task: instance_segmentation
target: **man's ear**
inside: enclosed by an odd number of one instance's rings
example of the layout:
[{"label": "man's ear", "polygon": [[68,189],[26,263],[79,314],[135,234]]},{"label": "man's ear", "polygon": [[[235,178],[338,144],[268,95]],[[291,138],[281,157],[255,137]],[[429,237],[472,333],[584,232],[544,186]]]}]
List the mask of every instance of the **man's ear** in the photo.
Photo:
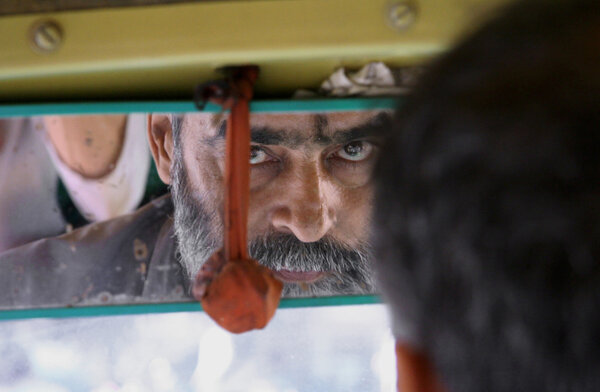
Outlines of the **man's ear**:
[{"label": "man's ear", "polygon": [[148,137],[149,143],[159,176],[165,184],[170,184],[171,179],[170,176],[171,165],[173,164],[173,155],[174,149],[173,138],[173,134],[171,122],[167,115],[155,114],[149,114],[147,119],[148,127]]}]

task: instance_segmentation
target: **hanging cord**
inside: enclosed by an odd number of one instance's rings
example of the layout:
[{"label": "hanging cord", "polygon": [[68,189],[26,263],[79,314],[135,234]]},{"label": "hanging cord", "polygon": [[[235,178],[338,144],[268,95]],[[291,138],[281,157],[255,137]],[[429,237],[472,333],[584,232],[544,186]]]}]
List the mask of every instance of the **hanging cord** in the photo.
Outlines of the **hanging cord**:
[{"label": "hanging cord", "polygon": [[204,263],[196,278],[193,290],[194,297],[200,301],[205,311],[220,325],[231,332],[239,333],[264,327],[273,316],[278,305],[283,285],[275,278],[270,270],[249,258],[247,246],[247,223],[249,199],[250,143],[249,103],[253,95],[253,86],[258,76],[258,68],[253,66],[227,68],[227,83],[222,81],[207,83],[196,88],[195,101],[198,108],[204,108],[207,102],[212,102],[222,106],[223,110],[230,110],[227,126],[226,143],[224,230],[224,248],[216,253]]}]

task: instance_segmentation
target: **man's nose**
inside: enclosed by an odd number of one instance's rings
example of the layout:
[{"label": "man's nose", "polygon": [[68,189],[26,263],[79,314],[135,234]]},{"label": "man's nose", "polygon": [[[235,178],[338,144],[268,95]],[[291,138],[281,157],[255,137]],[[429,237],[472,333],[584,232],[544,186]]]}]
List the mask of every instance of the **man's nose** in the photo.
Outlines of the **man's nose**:
[{"label": "man's nose", "polygon": [[334,225],[335,216],[331,201],[332,197],[331,192],[327,189],[329,185],[317,162],[303,167],[295,173],[280,194],[281,202],[273,212],[271,218],[272,224],[277,231],[292,232],[301,242],[314,242],[320,240]]}]

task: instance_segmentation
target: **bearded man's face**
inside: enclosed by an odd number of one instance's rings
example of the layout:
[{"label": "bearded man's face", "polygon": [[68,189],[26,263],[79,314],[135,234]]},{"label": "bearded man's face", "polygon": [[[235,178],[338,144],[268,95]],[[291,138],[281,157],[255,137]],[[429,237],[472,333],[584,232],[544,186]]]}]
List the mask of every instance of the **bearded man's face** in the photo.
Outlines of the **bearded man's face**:
[{"label": "bearded man's face", "polygon": [[[284,296],[305,296],[366,293],[372,291],[372,277],[370,268],[368,243],[373,195],[371,173],[377,154],[381,125],[389,119],[389,113],[369,111],[314,114],[252,114],[251,119],[252,140],[248,234],[250,256],[272,270],[284,284]],[[174,223],[182,264],[192,279],[208,257],[222,246],[223,179],[225,160],[225,118],[219,115],[207,114],[189,114],[182,116],[155,116],[154,123],[174,129],[169,177],[175,210]],[[161,179],[167,177],[158,164]]]}]

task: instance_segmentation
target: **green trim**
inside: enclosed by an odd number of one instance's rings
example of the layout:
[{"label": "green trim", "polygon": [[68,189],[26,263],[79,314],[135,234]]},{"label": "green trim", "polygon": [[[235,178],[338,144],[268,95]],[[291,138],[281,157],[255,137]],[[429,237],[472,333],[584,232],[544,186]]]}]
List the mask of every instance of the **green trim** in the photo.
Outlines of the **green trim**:
[{"label": "green trim", "polygon": [[[51,103],[7,105],[0,105],[0,117],[18,117],[42,115],[111,114],[142,112],[193,112],[198,110],[191,101],[165,101],[161,102],[147,101],[139,101],[137,102],[95,102],[73,103]],[[330,98],[332,99],[273,100],[255,101],[251,103],[250,110],[255,113],[266,112],[273,112],[277,113],[286,112],[348,111],[378,109],[395,109],[397,100],[393,98]],[[218,113],[222,110],[220,106],[209,103],[203,112]]]},{"label": "green trim", "polygon": [[[65,308],[49,308],[4,310],[0,311],[0,321],[40,318],[65,318],[111,316],[184,312],[193,312],[202,311],[201,303],[193,302],[182,302],[180,303],[139,304],[104,306],[73,307]],[[379,297],[371,295],[366,295],[362,296],[344,296],[309,298],[296,298],[282,299],[279,308],[291,308],[356,305],[376,304],[381,302]]]},{"label": "green trim", "polygon": [[305,298],[289,298],[281,300],[279,308],[292,308],[311,307],[334,306],[362,305],[371,304],[376,304],[381,303],[380,297],[373,295],[363,295],[361,296],[335,296],[327,297]]}]

